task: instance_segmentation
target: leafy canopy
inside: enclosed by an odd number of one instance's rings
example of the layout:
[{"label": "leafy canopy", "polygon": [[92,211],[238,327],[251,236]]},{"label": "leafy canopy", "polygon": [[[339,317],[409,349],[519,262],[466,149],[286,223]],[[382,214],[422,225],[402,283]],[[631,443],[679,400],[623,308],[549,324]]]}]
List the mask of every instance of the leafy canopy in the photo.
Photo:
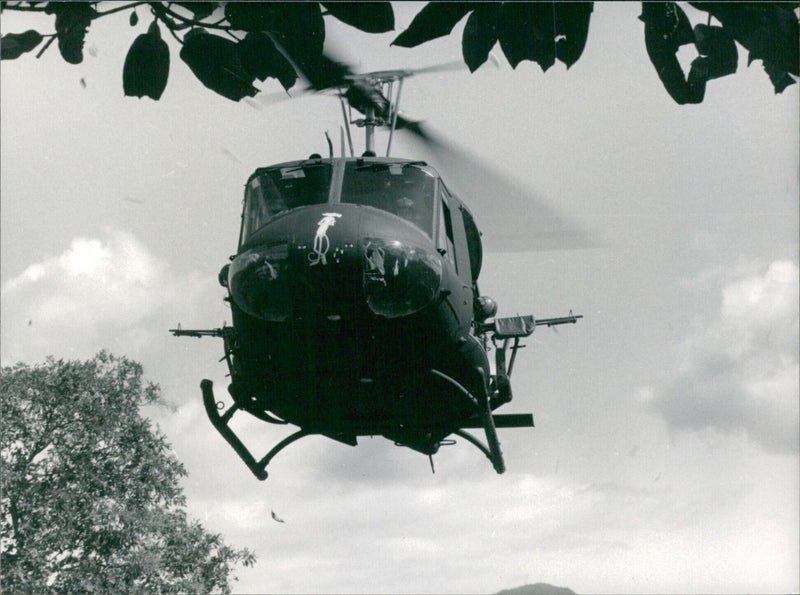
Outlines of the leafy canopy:
[{"label": "leafy canopy", "polygon": [[[81,63],[84,39],[93,20],[119,11],[130,10],[130,26],[139,27],[139,10],[150,14],[146,32],[135,37],[123,66],[123,87],[126,95],[159,99],[166,87],[170,66],[169,47],[162,38],[163,27],[183,46],[178,55],[206,87],[236,102],[259,92],[254,81],[275,78],[288,91],[302,73],[311,81],[325,80],[338,87],[336,65],[322,56],[325,33],[324,16],[330,16],[366,33],[382,33],[394,30],[394,13],[390,2],[133,2],[128,4],[52,2],[2,2],[3,9],[43,12],[55,16],[55,34],[43,35],[35,30],[8,34],[2,37],[2,59],[15,59],[45,43],[39,55],[56,39],[63,59],[72,64]],[[675,2],[642,2],[641,16],[647,53],[666,91],[677,103],[702,103],[708,81],[734,73],[738,66],[737,42],[749,52],[748,64],[760,59],[777,94],[783,91],[798,75],[798,2],[688,2],[695,8],[708,14],[706,22],[692,26],[683,9]],[[594,2],[438,2],[426,3],[407,28],[391,44],[411,48],[451,33],[457,22],[467,18],[462,37],[462,55],[471,72],[482,66],[497,43],[514,69],[523,61],[534,61],[546,72],[557,60],[569,67],[579,60],[587,41]],[[680,47],[692,43],[698,53],[686,74],[676,56]]]},{"label": "leafy canopy", "polygon": [[4,593],[77,592],[229,592],[235,564],[252,565],[255,558],[246,550],[235,550],[223,543],[219,535],[208,533],[198,522],[189,520],[184,510],[185,501],[179,482],[185,472],[164,438],[138,411],[142,405],[160,402],[159,386],[143,381],[141,364],[103,352],[86,362],[48,359],[43,365],[31,366],[22,363],[0,369],[0,460],[2,464],[0,507],[0,551]]}]

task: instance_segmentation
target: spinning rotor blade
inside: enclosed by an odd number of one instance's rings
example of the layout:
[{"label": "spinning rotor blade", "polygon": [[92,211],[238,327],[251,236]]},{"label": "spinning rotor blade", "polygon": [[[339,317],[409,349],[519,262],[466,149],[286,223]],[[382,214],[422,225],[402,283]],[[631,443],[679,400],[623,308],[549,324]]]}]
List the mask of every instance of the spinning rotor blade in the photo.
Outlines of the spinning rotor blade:
[{"label": "spinning rotor blade", "polygon": [[400,80],[400,79],[422,74],[460,70],[464,70],[464,63],[460,61],[454,61],[415,69],[401,69],[378,71],[360,74],[354,74],[347,76],[347,79],[353,81],[363,81],[372,84]]},{"label": "spinning rotor blade", "polygon": [[511,177],[489,167],[479,158],[464,151],[431,130],[429,126],[407,120],[405,137],[414,147],[414,158],[423,158],[440,172],[449,189],[465,202],[475,218],[477,226],[483,233],[482,240],[486,251],[540,251],[590,248],[596,246],[589,233],[554,206],[539,198]]},{"label": "spinning rotor blade", "polygon": [[[485,249],[492,251],[513,251],[582,249],[596,246],[587,231],[554,206],[540,199],[511,177],[493,169],[479,158],[460,149],[427,126],[400,113],[397,117],[396,128],[405,132],[413,147],[410,156],[425,159],[441,173],[449,188],[465,201],[483,235]],[[300,91],[297,95],[312,92],[337,92],[355,109],[364,113],[367,108],[372,108],[377,116],[385,118],[389,116],[389,101],[382,93],[382,84],[401,80],[409,76],[465,68],[462,62],[452,62],[415,69],[388,70],[357,74],[346,64],[324,54],[312,64],[305,64],[301,75],[310,83],[308,88]]]},{"label": "spinning rotor blade", "polygon": [[308,82],[311,90],[318,91],[324,91],[330,89],[336,89],[349,86],[349,78],[355,76],[351,68],[346,64],[323,54],[311,64],[305,66],[300,73]]},{"label": "spinning rotor blade", "polygon": [[403,69],[387,70],[356,74],[347,64],[323,54],[312,64],[307,65],[302,72],[303,77],[309,82],[309,90],[318,92],[337,91],[348,100],[353,108],[363,112],[365,107],[370,106],[380,112],[386,109],[387,99],[382,95],[380,85],[420,74],[449,71],[464,68],[463,62],[451,62],[414,69]]},{"label": "spinning rotor blade", "polygon": [[263,107],[300,97],[312,93],[333,90],[343,90],[352,86],[351,78],[355,76],[347,65],[336,61],[323,54],[314,64],[302,69],[292,61],[293,68],[308,82],[307,88],[297,89],[293,87],[291,91],[266,93],[262,91],[253,98],[246,98],[247,103],[256,109],[262,109]]}]

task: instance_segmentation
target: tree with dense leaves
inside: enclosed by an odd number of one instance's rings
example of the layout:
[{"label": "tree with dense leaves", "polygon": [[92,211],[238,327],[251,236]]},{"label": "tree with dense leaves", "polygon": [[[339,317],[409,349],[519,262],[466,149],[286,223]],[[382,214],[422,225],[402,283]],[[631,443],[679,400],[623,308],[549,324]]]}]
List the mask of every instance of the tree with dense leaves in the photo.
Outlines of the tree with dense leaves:
[{"label": "tree with dense leaves", "polygon": [[[160,35],[163,27],[181,44],[180,57],[206,87],[234,101],[259,93],[254,81],[275,78],[288,91],[302,73],[315,88],[344,85],[343,70],[321,53],[325,37],[325,16],[330,16],[367,33],[382,33],[394,30],[394,13],[390,2],[132,2],[107,8],[107,3],[27,2],[2,2],[3,9],[41,12],[55,16],[55,33],[45,35],[33,30],[2,36],[2,59],[15,59],[45,43],[39,55],[55,40],[66,62],[81,63],[84,39],[92,20],[124,10],[131,10],[130,25],[139,25],[138,8],[148,9],[152,20],[131,46],[122,72],[125,95],[158,99],[166,87],[170,66],[168,46]],[[734,73],[738,66],[737,42],[749,52],[748,64],[760,59],[777,93],[782,92],[798,75],[798,2],[688,2],[691,6],[707,15],[706,23],[691,24],[684,10],[676,2],[641,2],[646,50],[665,89],[677,103],[701,103],[708,81]],[[410,48],[450,34],[457,23],[467,18],[461,39],[464,63],[473,71],[484,63],[497,43],[513,68],[523,61],[534,61],[545,71],[558,60],[568,68],[580,59],[588,37],[594,2],[428,2],[405,30],[395,38],[391,45]],[[693,44],[697,53],[687,75],[676,57],[680,46]]]},{"label": "tree with dense leaves", "polygon": [[179,479],[186,474],[164,438],[138,410],[144,405],[160,402],[159,387],[143,380],[141,364],[102,352],[86,362],[49,360],[33,367],[22,363],[0,369],[0,460],[2,464],[0,504],[2,591],[8,593],[128,593],[191,593],[230,592],[234,565],[252,565],[255,557],[246,550],[236,550],[223,543],[219,535],[208,533],[198,522],[188,520]]}]

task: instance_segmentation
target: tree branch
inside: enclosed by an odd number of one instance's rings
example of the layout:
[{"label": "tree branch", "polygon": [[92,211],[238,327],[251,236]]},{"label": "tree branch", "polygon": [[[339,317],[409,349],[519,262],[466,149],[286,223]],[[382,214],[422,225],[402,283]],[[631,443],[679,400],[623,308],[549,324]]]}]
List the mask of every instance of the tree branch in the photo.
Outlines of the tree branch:
[{"label": "tree branch", "polygon": [[227,35],[233,39],[234,41],[238,42],[242,41],[229,29],[231,28],[226,28],[224,31]]},{"label": "tree branch", "polygon": [[41,49],[36,55],[36,59],[39,59],[55,40],[57,38],[56,34],[54,34],[50,36],[50,37],[43,47]]},{"label": "tree branch", "polygon": [[14,534],[14,540],[17,552],[16,555],[19,556],[24,547],[24,539],[20,530],[19,523],[19,513],[14,497],[6,495],[9,500],[9,511],[12,523],[12,530]]},{"label": "tree branch", "polygon": [[[158,16],[170,17],[171,23],[167,20],[161,19],[172,28],[179,30],[191,27],[199,26],[220,31],[234,31],[238,30],[228,25],[222,25],[227,20],[224,17],[214,23],[206,22],[202,19],[192,18],[187,17],[173,10],[169,6],[165,6],[152,2],[147,3],[154,9],[162,14]],[[180,21],[180,24],[174,21]]]},{"label": "tree branch", "polygon": [[118,12],[126,10],[138,6],[147,4],[147,1],[137,1],[105,11],[106,12],[97,12],[93,18],[97,18],[109,15]]},{"label": "tree branch", "polygon": [[32,462],[35,457],[39,454],[45,451],[48,447],[52,445],[52,441],[48,440],[40,440],[33,446],[31,451],[28,456],[24,466],[26,469]]},{"label": "tree branch", "polygon": [[[179,23],[174,23],[175,27],[181,29],[201,25],[206,26],[210,26],[209,24],[205,24],[201,19],[191,18],[186,17],[174,11],[168,6],[159,5],[158,10],[162,11],[164,15],[168,15],[174,19],[181,21],[182,25],[177,24]],[[155,8],[154,3],[150,2],[151,7]]]}]

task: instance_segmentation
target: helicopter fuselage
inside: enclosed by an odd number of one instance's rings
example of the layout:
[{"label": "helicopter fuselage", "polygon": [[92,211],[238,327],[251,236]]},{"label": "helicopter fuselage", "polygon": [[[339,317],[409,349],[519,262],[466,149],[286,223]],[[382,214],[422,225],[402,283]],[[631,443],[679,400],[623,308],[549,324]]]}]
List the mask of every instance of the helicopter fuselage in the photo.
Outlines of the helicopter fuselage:
[{"label": "helicopter fuselage", "polygon": [[[399,114],[399,101],[404,79],[416,73],[444,70],[453,65],[355,74],[347,66],[325,57],[327,76],[310,80],[312,90],[339,95],[351,155],[355,154],[349,125],[365,129],[365,152],[362,158],[333,157],[326,159],[317,156],[257,169],[247,180],[240,236],[236,253],[220,272],[220,283],[227,288],[234,325],[215,329],[170,329],[175,336],[222,337],[231,380],[228,390],[235,403],[228,407],[214,396],[213,383],[205,378],[200,384],[208,419],[258,479],[266,479],[268,463],[288,445],[305,436],[317,433],[355,446],[358,436],[378,435],[431,456],[454,435],[481,449],[499,474],[506,469],[496,429],[533,427],[533,414],[493,414],[494,410],[512,399],[510,378],[520,341],[541,325],[574,324],[581,315],[537,320],[531,315],[495,318],[497,303],[479,293],[477,282],[482,262],[481,236],[469,210],[445,185],[438,173],[422,161],[389,158],[394,130],[402,128],[440,153],[446,146],[418,122]],[[297,425],[298,429],[257,460],[229,423],[236,411],[245,411],[268,423]],[[517,192],[468,159],[458,158],[471,198],[502,202]],[[375,129],[389,127],[385,158],[375,157]],[[487,351],[490,340],[494,346],[494,370],[490,369]],[[351,120],[346,104],[365,115],[363,119]],[[486,444],[465,430],[483,428]]]},{"label": "helicopter fuselage", "polygon": [[477,230],[465,230],[472,220],[464,206],[447,191],[437,173],[423,163],[389,158],[314,159],[257,170],[248,182],[239,249],[222,280],[228,288],[236,340],[232,350],[231,393],[238,406],[265,420],[276,417],[307,430],[353,444],[359,435],[380,435],[428,454],[435,452],[441,440],[478,412],[475,395],[487,386],[490,372],[486,351],[474,331],[474,309],[481,252]]}]

